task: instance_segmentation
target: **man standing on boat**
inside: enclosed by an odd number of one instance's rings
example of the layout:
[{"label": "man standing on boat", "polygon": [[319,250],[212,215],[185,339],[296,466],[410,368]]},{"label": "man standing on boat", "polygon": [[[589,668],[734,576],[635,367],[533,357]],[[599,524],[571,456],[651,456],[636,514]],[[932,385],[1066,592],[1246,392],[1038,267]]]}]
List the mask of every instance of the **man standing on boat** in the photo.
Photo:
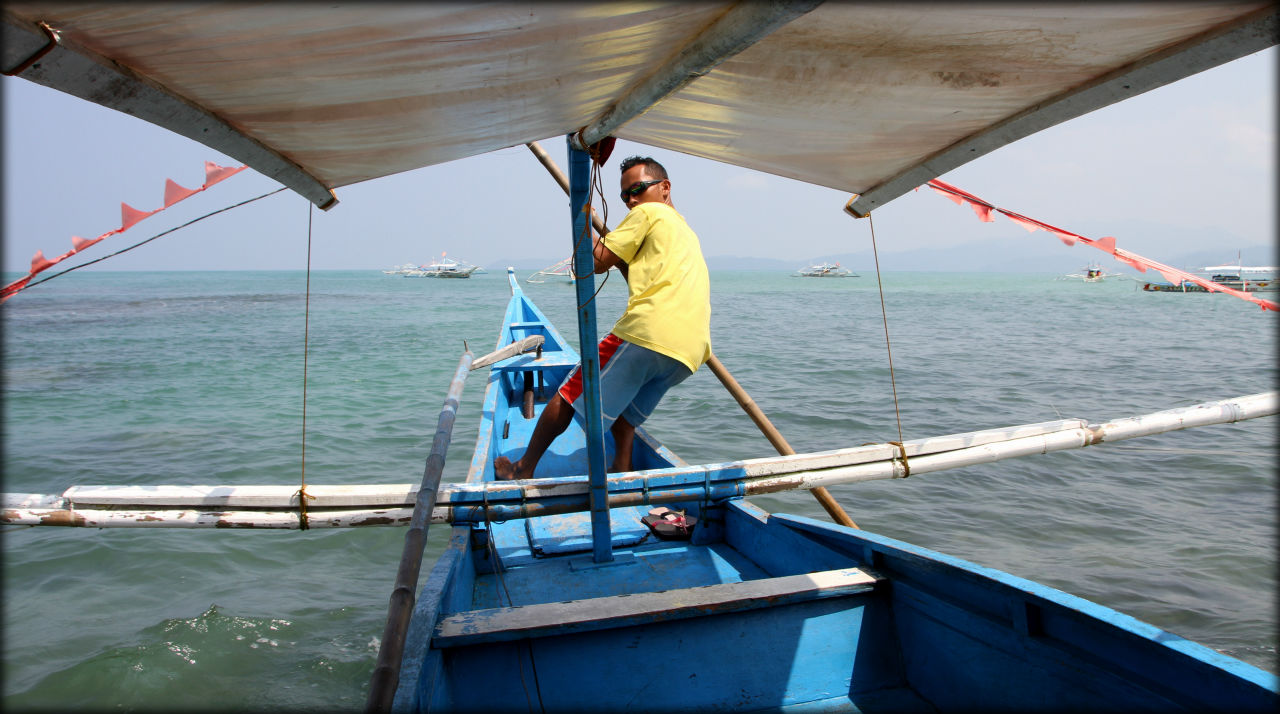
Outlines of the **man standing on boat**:
[{"label": "man standing on boat", "polygon": [[[618,227],[594,242],[594,272],[601,275],[616,265],[628,281],[629,299],[623,315],[599,345],[602,415],[614,438],[616,453],[609,472],[630,471],[635,428],[646,420],[667,390],[691,376],[710,356],[710,292],[708,272],[698,238],[671,202],[671,184],[664,168],[650,157],[630,157],[621,163],[621,196],[630,211]],[[497,480],[532,478],[545,449],[570,425],[575,409],[583,410],[581,369],[579,365],[546,405],[523,456],[514,462],[500,455],[493,464]]]}]

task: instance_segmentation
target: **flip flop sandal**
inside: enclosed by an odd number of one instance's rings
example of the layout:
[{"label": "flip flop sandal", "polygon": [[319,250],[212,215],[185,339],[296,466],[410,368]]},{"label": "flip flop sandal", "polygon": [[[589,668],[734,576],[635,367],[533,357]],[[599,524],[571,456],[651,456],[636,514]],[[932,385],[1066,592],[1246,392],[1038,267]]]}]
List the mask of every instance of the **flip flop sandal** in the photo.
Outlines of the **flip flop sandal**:
[{"label": "flip flop sandal", "polygon": [[664,540],[688,540],[694,527],[697,522],[697,518],[664,508],[662,513],[656,515],[651,511],[650,515],[643,517],[642,521],[655,535]]}]

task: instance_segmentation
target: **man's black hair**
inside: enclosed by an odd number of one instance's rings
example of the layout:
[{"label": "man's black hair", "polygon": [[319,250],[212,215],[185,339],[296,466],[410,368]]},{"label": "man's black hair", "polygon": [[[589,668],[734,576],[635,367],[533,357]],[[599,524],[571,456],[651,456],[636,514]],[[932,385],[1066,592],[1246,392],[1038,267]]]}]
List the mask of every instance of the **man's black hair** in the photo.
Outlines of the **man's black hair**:
[{"label": "man's black hair", "polygon": [[648,173],[656,179],[664,180],[668,179],[668,175],[664,167],[659,162],[649,157],[634,156],[624,159],[620,165],[620,172],[624,173],[631,168],[637,165],[643,165],[647,167]]}]

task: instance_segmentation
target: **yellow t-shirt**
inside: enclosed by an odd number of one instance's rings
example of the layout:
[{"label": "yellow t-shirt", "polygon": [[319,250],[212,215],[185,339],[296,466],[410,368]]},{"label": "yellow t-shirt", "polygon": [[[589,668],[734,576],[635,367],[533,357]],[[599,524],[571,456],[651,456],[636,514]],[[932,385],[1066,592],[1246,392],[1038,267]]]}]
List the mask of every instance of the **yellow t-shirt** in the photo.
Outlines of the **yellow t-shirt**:
[{"label": "yellow t-shirt", "polygon": [[603,238],[604,245],[628,265],[629,300],[625,311],[611,331],[621,339],[653,350],[682,362],[694,372],[710,357],[710,297],[709,276],[698,238],[679,213],[665,203],[649,202],[636,205],[615,229]]}]

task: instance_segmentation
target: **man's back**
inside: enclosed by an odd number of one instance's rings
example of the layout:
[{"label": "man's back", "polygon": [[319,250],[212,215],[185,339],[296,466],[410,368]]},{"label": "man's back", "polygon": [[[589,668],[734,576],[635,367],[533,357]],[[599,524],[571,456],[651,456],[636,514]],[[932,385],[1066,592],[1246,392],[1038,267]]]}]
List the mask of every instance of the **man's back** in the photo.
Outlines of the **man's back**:
[{"label": "man's back", "polygon": [[709,276],[697,236],[675,209],[665,203],[651,202],[636,205],[618,227],[604,238],[603,243],[628,266],[629,299],[626,310],[611,331],[620,338],[679,360],[694,372],[710,355],[710,293]]}]

